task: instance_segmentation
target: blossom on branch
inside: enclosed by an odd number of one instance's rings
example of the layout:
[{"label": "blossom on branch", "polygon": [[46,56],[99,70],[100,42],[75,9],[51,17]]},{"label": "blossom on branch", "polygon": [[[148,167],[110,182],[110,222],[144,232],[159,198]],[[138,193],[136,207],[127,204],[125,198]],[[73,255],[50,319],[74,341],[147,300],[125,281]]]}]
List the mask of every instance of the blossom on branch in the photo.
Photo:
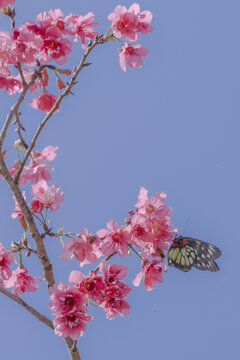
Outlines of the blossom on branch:
[{"label": "blossom on branch", "polygon": [[[29,102],[30,106],[35,109],[39,109],[44,112],[49,112],[52,108],[54,104],[55,104],[57,100],[57,96],[53,94],[48,93],[47,91],[43,91],[42,95],[37,96]],[[60,110],[56,108],[55,112]]]},{"label": "blossom on branch", "polygon": [[152,31],[152,27],[150,23],[152,19],[152,15],[151,12],[147,11],[140,13],[140,7],[138,3],[134,3],[128,9],[124,6],[118,5],[111,14],[109,14],[108,18],[112,23],[111,28],[112,26],[114,36],[118,38],[123,38],[128,41],[134,42],[138,40],[138,32],[141,32],[142,34],[146,34],[151,31]]},{"label": "blossom on branch", "polygon": [[12,273],[12,272],[9,266],[10,265],[13,263],[14,259],[14,257],[12,253],[8,251],[4,251],[4,248],[2,244],[0,242],[0,275],[2,279],[6,280],[10,278]]},{"label": "blossom on branch", "polygon": [[159,283],[163,282],[163,275],[162,273],[166,270],[166,266],[156,265],[163,262],[163,260],[158,261],[156,260],[151,261],[153,262],[145,261],[142,264],[142,272],[139,273],[133,281],[134,286],[139,286],[142,279],[144,276],[144,286],[147,291],[149,291],[153,289],[157,281]]},{"label": "blossom on branch", "polygon": [[116,251],[120,257],[123,257],[127,255],[128,251],[128,241],[130,241],[131,236],[128,231],[126,231],[118,227],[116,222],[112,220],[110,220],[107,224],[107,228],[110,230],[102,229],[100,230],[96,233],[99,237],[104,243],[104,244],[101,249],[103,254],[107,256],[110,255]]},{"label": "blossom on branch", "polygon": [[120,52],[119,56],[120,66],[124,72],[125,70],[126,72],[126,66],[125,62],[127,61],[127,65],[130,67],[134,68],[138,68],[142,67],[143,63],[142,55],[143,56],[147,56],[149,52],[148,49],[141,47],[141,44],[139,44],[132,46],[127,43],[125,43],[122,47],[122,48],[118,50]]},{"label": "blossom on branch", "polygon": [[9,5],[14,5],[15,4],[15,0],[0,0],[0,8],[4,8],[8,6]]},{"label": "blossom on branch", "polygon": [[54,184],[55,185],[48,186],[46,181],[44,180],[40,180],[40,181],[32,186],[32,192],[42,204],[44,208],[50,208],[51,211],[55,211],[59,209],[60,203],[64,201],[64,194],[62,191],[60,194],[60,188],[59,186]]},{"label": "blossom on branch", "polygon": [[28,274],[28,270],[24,267],[23,266],[19,266],[16,270],[13,271],[11,277],[7,280],[4,281],[4,286],[7,288],[12,288],[13,286],[13,290],[14,294],[21,294],[27,292],[35,292],[39,286],[36,284],[36,280],[40,280],[43,281],[43,278],[39,277],[34,277]]}]

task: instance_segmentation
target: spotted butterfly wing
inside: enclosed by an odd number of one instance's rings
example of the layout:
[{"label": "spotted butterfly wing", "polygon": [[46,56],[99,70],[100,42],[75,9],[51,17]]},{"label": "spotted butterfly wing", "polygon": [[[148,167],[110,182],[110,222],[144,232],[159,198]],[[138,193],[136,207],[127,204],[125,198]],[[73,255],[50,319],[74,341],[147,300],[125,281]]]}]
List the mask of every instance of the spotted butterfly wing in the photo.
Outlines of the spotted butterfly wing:
[{"label": "spotted butterfly wing", "polygon": [[205,271],[208,270],[214,272],[219,270],[218,266],[214,260],[221,256],[221,251],[216,247],[212,245],[202,241],[192,238],[178,236],[180,237],[175,238],[171,246],[168,251],[168,264],[181,270],[185,272],[190,271],[192,267]]}]

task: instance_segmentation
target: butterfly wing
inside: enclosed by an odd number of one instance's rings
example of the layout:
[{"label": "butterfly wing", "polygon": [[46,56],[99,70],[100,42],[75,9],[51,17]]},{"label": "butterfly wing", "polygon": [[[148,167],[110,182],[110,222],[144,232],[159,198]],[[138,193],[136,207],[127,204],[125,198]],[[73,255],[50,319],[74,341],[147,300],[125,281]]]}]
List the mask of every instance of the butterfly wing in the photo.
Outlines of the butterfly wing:
[{"label": "butterfly wing", "polygon": [[177,242],[174,242],[170,248],[168,252],[168,264],[171,266],[178,268],[183,271],[186,272],[190,271],[192,267],[193,267],[196,260],[197,254],[195,250],[192,246],[190,246],[187,244],[183,245],[183,246]]},{"label": "butterfly wing", "polygon": [[220,249],[219,249],[213,245],[194,238],[183,237],[185,238],[182,238],[188,242],[188,243],[196,249],[198,255],[201,259],[203,261],[214,260],[221,256],[222,253],[221,253]]}]

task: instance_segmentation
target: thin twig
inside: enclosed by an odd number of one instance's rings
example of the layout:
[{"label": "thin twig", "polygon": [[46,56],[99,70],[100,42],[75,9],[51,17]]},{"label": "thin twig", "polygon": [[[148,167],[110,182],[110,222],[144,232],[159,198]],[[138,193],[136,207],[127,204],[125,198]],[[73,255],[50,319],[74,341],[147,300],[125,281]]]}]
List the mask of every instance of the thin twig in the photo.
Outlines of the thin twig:
[{"label": "thin twig", "polygon": [[86,50],[78,66],[74,72],[73,76],[70,82],[66,88],[59,96],[57,100],[50,111],[47,114],[43,120],[39,125],[29,147],[21,164],[14,179],[14,183],[18,183],[20,176],[27,161],[31,153],[42,130],[48,121],[59,107],[63,100],[70,92],[73,87],[76,83],[76,79],[78,75],[83,68],[87,66],[85,62],[88,56],[97,44],[102,44],[102,40],[101,42],[102,37],[97,36],[93,42],[90,41]]},{"label": "thin twig", "polygon": [[28,149],[28,146],[23,138],[21,131],[21,130],[25,131],[25,129],[21,123],[20,120],[19,115],[18,111],[15,116],[15,120],[14,120],[13,124],[18,124],[17,129],[14,130],[18,133],[21,144],[25,149]]},{"label": "thin twig", "polygon": [[102,260],[99,264],[93,271],[95,273],[97,273],[99,269],[101,264],[105,261],[107,261],[116,254],[118,253],[116,251],[114,252]]},{"label": "thin twig", "polygon": [[52,329],[54,329],[52,322],[45,316],[40,313],[35,309],[28,304],[18,296],[14,294],[13,294],[1,286],[0,287],[0,292],[7,296],[14,301],[23,307],[39,320]]}]

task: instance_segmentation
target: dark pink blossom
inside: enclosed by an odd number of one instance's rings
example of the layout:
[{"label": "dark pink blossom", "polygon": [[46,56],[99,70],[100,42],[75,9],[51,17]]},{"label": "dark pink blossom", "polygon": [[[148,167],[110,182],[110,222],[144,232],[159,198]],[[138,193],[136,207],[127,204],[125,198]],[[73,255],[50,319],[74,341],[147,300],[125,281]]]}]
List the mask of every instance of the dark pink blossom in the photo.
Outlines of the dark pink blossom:
[{"label": "dark pink blossom", "polygon": [[[39,109],[44,112],[49,112],[52,108],[54,104],[55,104],[57,100],[57,96],[53,94],[48,93],[47,91],[43,91],[42,95],[37,96],[29,102],[30,106],[34,108],[35,109]],[[59,109],[55,110],[58,111],[59,111]]]},{"label": "dark pink blossom", "polygon": [[128,241],[130,241],[131,237],[130,233],[120,228],[118,228],[117,223],[112,220],[110,220],[107,224],[107,226],[109,230],[104,229],[98,230],[97,234],[104,243],[104,244],[101,249],[103,254],[107,256],[110,255],[116,251],[119,255],[121,257],[123,257],[127,255],[128,251]]},{"label": "dark pink blossom", "polygon": [[38,277],[34,277],[30,275],[28,275],[28,270],[24,267],[18,267],[17,269],[13,271],[11,277],[7,280],[4,281],[4,286],[7,288],[12,288],[13,286],[13,290],[14,294],[21,294],[27,292],[35,292],[39,286],[36,284],[36,280],[40,280],[43,281],[43,278]]},{"label": "dark pink blossom", "polygon": [[54,286],[49,289],[50,297],[49,307],[50,307],[54,316],[62,315],[82,311],[80,312],[87,313],[87,308],[85,304],[85,296],[75,288],[68,285],[62,282],[56,282]]},{"label": "dark pink blossom", "polygon": [[142,264],[142,272],[139,273],[133,281],[134,286],[139,286],[142,278],[144,277],[144,286],[147,291],[149,291],[153,289],[157,281],[159,283],[163,282],[163,273],[166,269],[166,266],[156,265],[163,262],[163,260],[158,261],[156,260],[151,261],[153,262],[145,261]]},{"label": "dark pink blossom", "polygon": [[55,185],[48,186],[46,181],[45,180],[41,180],[37,183],[32,185],[32,192],[36,197],[37,199],[41,201],[44,208],[50,208],[50,210],[55,211],[59,209],[60,203],[64,201],[64,194],[62,191],[60,194],[60,188],[59,186],[54,184]]},{"label": "dark pink blossom", "polygon": [[35,213],[41,213],[43,209],[43,203],[39,200],[35,198],[31,201],[32,212],[33,211]]},{"label": "dark pink blossom", "polygon": [[93,317],[90,315],[85,315],[84,313],[75,311],[77,312],[71,312],[66,314],[60,315],[55,318],[53,322],[54,327],[54,331],[56,335],[61,336],[65,338],[69,336],[70,337],[74,340],[78,340],[79,337],[83,335],[83,334],[86,329],[86,321],[90,321]]},{"label": "dark pink blossom", "polygon": [[82,273],[79,271],[72,271],[70,274],[69,278],[69,282],[75,285],[79,291],[85,295],[86,296],[90,298],[90,300],[97,302],[98,304],[102,302],[104,300],[104,296],[103,292],[105,289],[105,285],[102,279],[102,276],[97,274],[92,271],[90,271],[87,277]]},{"label": "dark pink blossom", "polygon": [[125,62],[127,61],[127,65],[130,67],[134,68],[138,68],[142,67],[143,63],[142,55],[143,56],[147,56],[149,52],[148,49],[141,47],[141,44],[139,44],[132,46],[127,43],[125,43],[119,51],[121,53],[119,54],[120,66],[124,72],[125,70],[126,72],[126,66]]},{"label": "dark pink blossom", "polygon": [[11,276],[12,272],[9,266],[10,265],[13,263],[14,259],[14,257],[12,253],[8,251],[4,251],[4,248],[2,244],[0,242],[0,276],[5,280],[9,279]]}]

